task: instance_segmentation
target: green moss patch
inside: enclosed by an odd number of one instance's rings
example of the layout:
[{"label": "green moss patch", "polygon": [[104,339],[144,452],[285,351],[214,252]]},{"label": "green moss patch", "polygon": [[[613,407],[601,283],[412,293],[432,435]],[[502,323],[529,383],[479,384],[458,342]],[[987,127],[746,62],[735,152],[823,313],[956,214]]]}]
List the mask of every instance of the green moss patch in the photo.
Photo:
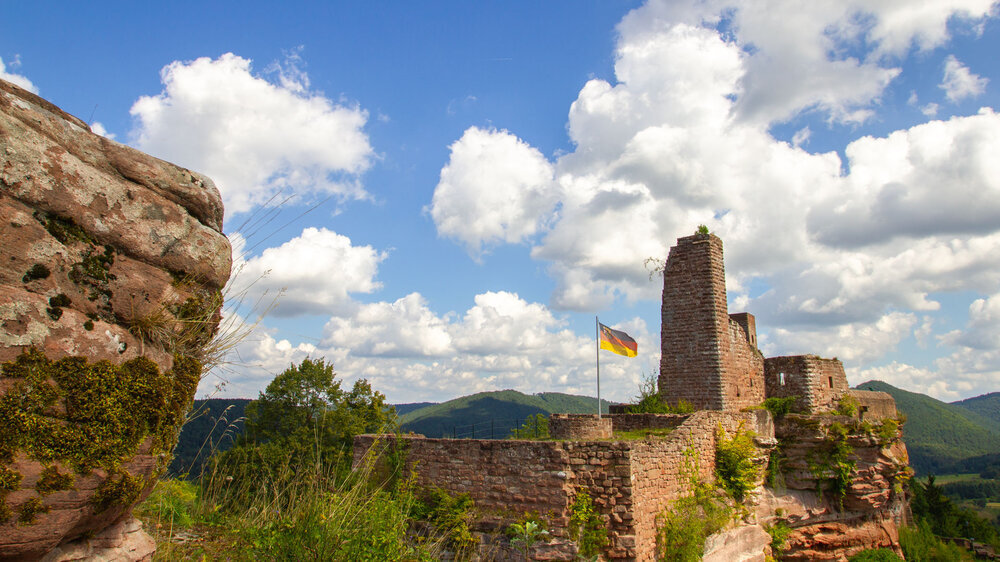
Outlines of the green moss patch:
[{"label": "green moss patch", "polygon": [[[121,473],[120,465],[135,455],[139,447],[148,437],[152,437],[152,453],[169,451],[173,446],[201,374],[201,363],[189,357],[174,355],[174,368],[163,374],[150,359],[140,357],[116,366],[108,361],[89,362],[80,357],[68,357],[53,362],[33,347],[14,360],[0,365],[0,376],[16,381],[0,399],[0,445],[0,466],[11,463],[17,451],[43,463],[60,462],[83,475],[99,467],[114,475],[114,487],[103,494],[104,498],[134,499],[131,491],[137,484]],[[64,475],[53,469],[42,487],[52,491],[68,486]],[[6,467],[0,474],[0,482],[12,481],[11,470]],[[66,408],[63,413],[54,407],[60,400]]]},{"label": "green moss patch", "polygon": [[60,472],[57,466],[53,465],[45,468],[41,474],[35,488],[40,494],[45,495],[54,492],[68,490],[72,489],[75,479],[72,474]]},{"label": "green moss patch", "polygon": [[135,502],[145,485],[144,479],[133,475],[123,469],[111,473],[99,486],[91,500],[99,512],[103,511],[115,505],[129,505]]},{"label": "green moss patch", "polygon": [[32,214],[36,220],[45,227],[46,230],[62,244],[67,245],[77,241],[92,244],[94,240],[80,226],[70,219],[56,216],[40,211],[36,211]]},{"label": "green moss patch", "polygon": [[37,519],[37,515],[41,513],[47,513],[50,508],[44,505],[40,497],[34,497],[21,504],[18,508],[18,524],[27,525],[34,523]]},{"label": "green moss patch", "polygon": [[48,278],[51,273],[47,266],[40,263],[36,263],[23,275],[22,280],[23,283],[28,283],[34,280]]}]

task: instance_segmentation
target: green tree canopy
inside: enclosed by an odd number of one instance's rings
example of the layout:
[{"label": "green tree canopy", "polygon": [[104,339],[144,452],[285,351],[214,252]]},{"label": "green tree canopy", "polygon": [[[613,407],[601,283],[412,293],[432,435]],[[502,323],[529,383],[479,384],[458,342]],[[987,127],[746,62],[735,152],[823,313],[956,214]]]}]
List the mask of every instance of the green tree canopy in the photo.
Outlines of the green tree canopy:
[{"label": "green tree canopy", "polygon": [[353,436],[362,433],[389,431],[395,430],[395,412],[393,406],[385,404],[385,396],[372,388],[366,379],[357,380],[349,392],[343,390],[332,365],[321,358],[316,360],[307,357],[298,365],[292,365],[274,379],[256,401],[249,404],[246,409],[245,431],[241,444],[270,444],[299,453],[311,452],[310,460],[331,460],[343,458],[352,446]]}]

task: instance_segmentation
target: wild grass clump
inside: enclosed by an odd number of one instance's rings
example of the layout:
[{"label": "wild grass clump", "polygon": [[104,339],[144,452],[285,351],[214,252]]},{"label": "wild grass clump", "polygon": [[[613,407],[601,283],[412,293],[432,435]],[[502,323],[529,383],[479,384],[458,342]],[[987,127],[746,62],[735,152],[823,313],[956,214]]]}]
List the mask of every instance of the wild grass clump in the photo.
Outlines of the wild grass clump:
[{"label": "wild grass clump", "polygon": [[[204,474],[200,483],[171,480],[160,481],[153,493],[136,512],[158,536],[158,558],[166,560],[206,559],[263,560],[439,560],[449,537],[433,529],[418,538],[409,532],[420,503],[411,477],[393,473],[391,479],[375,469],[377,458],[391,446],[378,442],[356,469],[339,480],[340,467],[332,465],[297,466],[292,459],[283,459],[267,467],[230,473],[231,466],[215,465]],[[247,456],[247,465],[260,461]],[[186,540],[194,535],[200,540]]]}]

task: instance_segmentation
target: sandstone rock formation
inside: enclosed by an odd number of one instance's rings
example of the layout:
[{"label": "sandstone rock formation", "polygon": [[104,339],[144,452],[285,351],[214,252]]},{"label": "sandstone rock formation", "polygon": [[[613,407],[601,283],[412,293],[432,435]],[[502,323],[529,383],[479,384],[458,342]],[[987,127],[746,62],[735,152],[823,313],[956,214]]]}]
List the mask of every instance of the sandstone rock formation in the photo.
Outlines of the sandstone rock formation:
[{"label": "sandstone rock formation", "polygon": [[[220,195],[210,179],[94,134],[85,123],[16,85],[0,82],[0,421],[0,559],[37,559],[61,545],[82,537],[104,537],[98,546],[75,542],[72,552],[113,548],[113,536],[134,536],[137,530],[126,521],[134,504],[148,494],[157,475],[166,467],[183,416],[190,404],[218,325],[222,289],[230,275],[231,247],[221,230],[223,213]],[[112,525],[124,525],[127,531],[106,531]]]}]

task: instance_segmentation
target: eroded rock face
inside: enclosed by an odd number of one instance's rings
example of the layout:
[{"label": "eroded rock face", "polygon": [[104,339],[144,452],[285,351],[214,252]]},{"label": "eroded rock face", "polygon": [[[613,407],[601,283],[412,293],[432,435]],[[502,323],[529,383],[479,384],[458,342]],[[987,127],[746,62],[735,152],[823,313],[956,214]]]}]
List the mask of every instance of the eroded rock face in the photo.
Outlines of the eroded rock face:
[{"label": "eroded rock face", "polygon": [[[190,405],[210,342],[218,326],[222,289],[230,274],[231,247],[221,231],[223,212],[220,196],[210,179],[91,133],[86,124],[39,97],[0,80],[0,460],[0,558],[38,559],[58,546],[85,536],[101,536],[102,531],[127,519],[133,505],[147,495],[158,473],[166,467],[184,413]],[[76,542],[76,551],[90,547]]]},{"label": "eroded rock face", "polygon": [[[779,558],[783,560],[843,560],[865,549],[888,548],[901,554],[898,544],[898,529],[906,512],[905,485],[912,473],[908,466],[908,457],[897,425],[893,419],[866,424],[848,417],[834,416],[802,416],[790,415],[776,422],[776,436],[781,444],[783,484],[768,501],[767,508],[792,528],[787,540],[788,547]],[[854,464],[840,483],[837,478],[838,466],[844,467]]]}]

